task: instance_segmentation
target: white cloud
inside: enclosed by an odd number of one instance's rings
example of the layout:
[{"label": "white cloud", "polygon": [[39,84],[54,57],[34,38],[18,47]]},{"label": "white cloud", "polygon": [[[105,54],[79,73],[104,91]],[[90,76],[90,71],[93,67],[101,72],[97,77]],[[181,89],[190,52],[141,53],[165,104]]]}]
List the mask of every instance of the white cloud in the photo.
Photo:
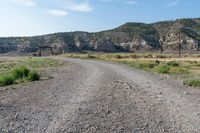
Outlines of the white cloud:
[{"label": "white cloud", "polygon": [[94,8],[90,5],[88,1],[86,0],[82,2],[80,2],[78,3],[73,0],[52,0],[54,4],[55,4],[59,7],[57,8],[62,8],[68,10],[80,12],[89,12],[93,11]]},{"label": "white cloud", "polygon": [[133,5],[139,5],[137,4],[139,3],[134,0],[129,0],[125,1],[126,4]]},{"label": "white cloud", "polygon": [[74,11],[85,12],[89,12],[93,11],[93,7],[92,7],[86,2],[79,4],[75,4],[68,7],[66,8]]},{"label": "white cloud", "polygon": [[113,0],[100,0],[98,1],[105,2],[111,2]]},{"label": "white cloud", "polygon": [[24,7],[32,7],[36,5],[36,4],[34,0],[0,0],[0,2],[8,3],[9,4],[13,4]]},{"label": "white cloud", "polygon": [[138,5],[139,3],[135,0],[121,0],[117,1],[109,0],[99,0],[97,1],[104,2],[108,2],[106,3],[114,2],[118,2],[127,4],[132,5]]},{"label": "white cloud", "polygon": [[68,13],[68,12],[63,10],[53,9],[46,11],[51,15],[55,16],[59,16],[63,17],[69,14]]},{"label": "white cloud", "polygon": [[180,2],[180,0],[176,0],[172,1],[172,2],[167,4],[168,7],[173,7],[179,4]]}]

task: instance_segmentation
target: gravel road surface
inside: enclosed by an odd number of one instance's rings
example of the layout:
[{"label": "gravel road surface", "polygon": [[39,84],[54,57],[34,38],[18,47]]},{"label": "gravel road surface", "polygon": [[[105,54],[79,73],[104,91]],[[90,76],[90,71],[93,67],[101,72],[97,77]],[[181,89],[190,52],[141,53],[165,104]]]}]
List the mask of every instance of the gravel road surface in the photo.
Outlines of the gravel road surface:
[{"label": "gravel road surface", "polygon": [[65,69],[55,71],[53,79],[36,82],[23,85],[19,85],[0,88],[0,133],[60,133],[64,132],[69,133],[160,133],[164,132],[177,133],[196,133],[200,132],[200,90],[191,88],[182,85],[181,82],[172,79],[157,75],[115,64],[97,61],[90,61],[78,59],[67,59],[65,60],[71,64]]}]

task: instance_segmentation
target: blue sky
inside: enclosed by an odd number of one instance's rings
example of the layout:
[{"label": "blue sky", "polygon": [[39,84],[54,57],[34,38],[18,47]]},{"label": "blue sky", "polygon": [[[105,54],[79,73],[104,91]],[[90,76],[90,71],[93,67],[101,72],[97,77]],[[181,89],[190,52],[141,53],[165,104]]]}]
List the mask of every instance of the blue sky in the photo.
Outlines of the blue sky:
[{"label": "blue sky", "polygon": [[200,0],[0,0],[0,36],[25,36],[38,35],[58,32],[77,31],[85,31],[92,32],[115,28],[116,27],[127,22],[141,22],[150,23],[158,21],[192,17],[193,18],[200,17]]}]

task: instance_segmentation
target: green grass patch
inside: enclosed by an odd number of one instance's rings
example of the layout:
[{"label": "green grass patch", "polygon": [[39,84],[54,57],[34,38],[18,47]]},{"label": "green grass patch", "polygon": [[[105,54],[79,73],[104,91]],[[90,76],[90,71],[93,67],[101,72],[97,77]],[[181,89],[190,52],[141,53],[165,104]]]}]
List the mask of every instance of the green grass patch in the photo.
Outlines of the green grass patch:
[{"label": "green grass patch", "polygon": [[15,68],[12,73],[12,74],[16,79],[20,79],[28,77],[28,76],[30,72],[31,71],[27,68],[23,66],[21,67]]},{"label": "green grass patch", "polygon": [[190,80],[188,80],[184,81],[184,84],[187,85],[195,87],[200,87],[200,80],[194,79]]},{"label": "green grass patch", "polygon": [[166,74],[170,72],[170,67],[167,65],[161,65],[157,67],[156,70],[158,73]]},{"label": "green grass patch", "polygon": [[38,73],[34,71],[32,71],[27,68],[23,66],[21,67],[15,68],[15,69],[6,74],[1,75],[0,78],[0,86],[4,86],[11,85],[15,83],[31,81],[35,81],[40,80],[40,77]]},{"label": "green grass patch", "polygon": [[9,74],[7,75],[1,75],[0,78],[0,86],[4,86],[11,85],[14,83],[15,79],[13,75]]},{"label": "green grass patch", "polygon": [[180,64],[179,63],[174,61],[171,61],[167,63],[167,65],[175,67],[178,67]]},{"label": "green grass patch", "polygon": [[30,67],[34,69],[46,68],[51,67],[58,67],[62,65],[61,62],[57,61],[53,59],[47,58],[28,58],[23,61],[25,65]]},{"label": "green grass patch", "polygon": [[[3,58],[4,57],[0,58],[0,86],[4,86],[21,83],[35,81],[40,79],[40,75],[44,75],[45,76],[49,73],[45,70],[51,70],[53,69],[62,67],[67,65],[68,63],[65,62],[65,61],[57,59],[58,58],[46,58],[40,57],[42,58],[34,57],[19,57],[15,58],[11,57],[7,57]],[[37,73],[39,72],[40,74]]]},{"label": "green grass patch", "polygon": [[158,65],[154,63],[149,62],[151,63],[147,63],[139,64],[143,67],[148,68],[153,68]]},{"label": "green grass patch", "polygon": [[35,81],[40,80],[40,75],[35,71],[33,71],[29,73],[28,76],[28,80],[31,81]]},{"label": "green grass patch", "polygon": [[7,73],[11,71],[15,68],[17,67],[17,68],[22,66],[26,66],[27,68],[31,68],[31,69],[40,71],[41,70],[45,69],[49,69],[61,67],[66,66],[67,63],[65,61],[57,60],[59,59],[47,58],[30,57],[19,57],[15,58],[0,58],[0,75],[3,74]]},{"label": "green grass patch", "polygon": [[96,59],[98,57],[95,55],[91,54],[87,54],[87,58],[92,59]]},{"label": "green grass patch", "polygon": [[180,67],[170,67],[170,73],[175,74],[185,74],[189,73],[188,69]]}]

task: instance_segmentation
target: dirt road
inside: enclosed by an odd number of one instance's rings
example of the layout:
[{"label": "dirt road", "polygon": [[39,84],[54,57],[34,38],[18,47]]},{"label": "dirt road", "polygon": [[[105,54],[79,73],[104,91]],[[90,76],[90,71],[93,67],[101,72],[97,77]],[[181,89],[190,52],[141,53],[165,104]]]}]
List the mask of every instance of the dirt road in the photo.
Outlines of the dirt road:
[{"label": "dirt road", "polygon": [[1,88],[0,91],[0,132],[2,133],[6,132],[27,133],[57,133],[64,132],[83,133],[122,132],[129,133],[138,132],[153,133],[170,132],[191,133],[200,132],[200,92],[198,89],[194,89],[182,86],[178,81],[168,78],[163,78],[160,76],[151,74],[138,70],[115,64],[96,61],[89,61],[77,59],[66,59],[66,61],[71,63],[68,69],[60,70],[55,74],[53,79],[33,83],[21,86]]}]

